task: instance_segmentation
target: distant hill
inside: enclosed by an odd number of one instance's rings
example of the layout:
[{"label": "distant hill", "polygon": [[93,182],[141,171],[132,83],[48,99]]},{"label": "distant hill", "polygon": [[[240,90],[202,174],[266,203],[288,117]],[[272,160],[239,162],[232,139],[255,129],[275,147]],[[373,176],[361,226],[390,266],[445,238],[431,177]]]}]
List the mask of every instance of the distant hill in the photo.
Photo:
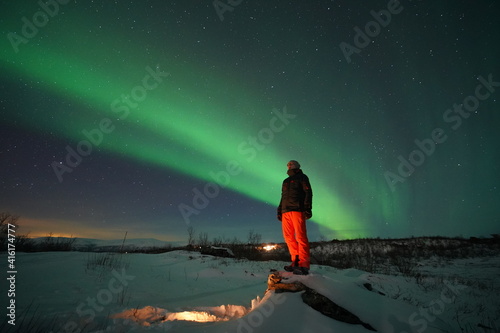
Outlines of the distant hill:
[{"label": "distant hill", "polygon": [[86,238],[51,237],[41,237],[30,239],[37,245],[45,244],[50,241],[53,244],[71,244],[71,249],[78,251],[113,251],[120,250],[123,243],[123,251],[132,251],[142,249],[177,247],[187,245],[183,242],[169,242],[151,238],[126,239],[124,244],[123,239],[106,240]]}]

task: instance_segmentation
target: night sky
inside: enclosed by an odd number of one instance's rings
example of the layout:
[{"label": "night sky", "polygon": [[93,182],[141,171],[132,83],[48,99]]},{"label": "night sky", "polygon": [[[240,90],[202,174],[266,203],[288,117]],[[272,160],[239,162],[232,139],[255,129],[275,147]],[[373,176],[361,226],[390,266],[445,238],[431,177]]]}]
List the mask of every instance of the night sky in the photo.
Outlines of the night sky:
[{"label": "night sky", "polygon": [[263,241],[282,242],[281,227],[275,216],[288,160],[299,160],[313,187],[313,218],[308,224],[310,240],[368,237],[453,236],[487,236],[500,231],[500,139],[499,135],[500,61],[500,4],[495,1],[238,1],[62,1],[1,1],[0,167],[1,184],[0,209],[19,216],[20,232],[32,236],[56,235],[120,240],[127,231],[129,238],[154,238],[171,241],[186,241],[188,225],[210,237],[246,240],[249,230],[261,234]]}]

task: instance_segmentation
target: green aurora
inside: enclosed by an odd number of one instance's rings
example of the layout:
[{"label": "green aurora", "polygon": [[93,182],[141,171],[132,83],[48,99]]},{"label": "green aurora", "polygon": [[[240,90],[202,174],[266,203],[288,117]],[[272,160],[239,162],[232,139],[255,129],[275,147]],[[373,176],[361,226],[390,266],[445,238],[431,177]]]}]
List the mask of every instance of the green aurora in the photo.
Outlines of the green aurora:
[{"label": "green aurora", "polygon": [[[94,16],[70,2],[64,8],[64,15],[55,16],[32,38],[18,45],[19,51],[14,52],[8,38],[4,38],[1,67],[10,83],[29,82],[35,86],[32,98],[23,102],[23,114],[12,112],[5,115],[7,122],[29,131],[52,134],[62,142],[60,154],[50,161],[54,183],[78,174],[87,156],[73,167],[68,165],[67,146],[75,152],[80,148],[92,155],[98,152],[175,171],[192,180],[193,191],[180,195],[177,202],[171,202],[177,209],[177,220],[186,223],[186,219],[203,220],[206,202],[196,202],[196,193],[208,193],[210,204],[217,200],[222,187],[272,207],[276,206],[288,159],[299,159],[310,178],[314,193],[313,221],[325,237],[346,238],[375,236],[386,229],[395,235],[415,232],[414,219],[427,217],[420,212],[431,202],[414,193],[428,193],[431,187],[420,185],[423,178],[427,184],[443,182],[441,166],[461,149],[450,148],[428,159],[421,168],[392,191],[383,173],[389,170],[396,172],[399,155],[406,157],[415,147],[413,140],[427,138],[432,129],[443,124],[441,114],[461,97],[441,98],[439,102],[425,102],[420,95],[433,96],[434,85],[430,85],[417,94],[404,83],[415,79],[394,71],[401,81],[392,83],[394,95],[407,96],[393,115],[385,114],[386,108],[375,104],[386,88],[377,84],[380,74],[335,70],[335,80],[327,90],[333,92],[325,106],[319,106],[313,101],[324,97],[313,89],[294,82],[288,85],[288,95],[282,90],[272,99],[265,99],[254,78],[235,71],[216,70],[226,61],[217,58],[210,67],[202,61],[188,61],[195,47],[174,47],[175,37],[162,41],[161,37],[147,40],[136,29],[125,33],[123,26],[108,21],[110,6]],[[450,196],[446,215],[453,220],[460,214],[458,198],[467,194],[466,188]],[[443,146],[460,147],[468,138],[454,138],[461,134],[448,132],[451,139]],[[9,31],[20,31],[22,21],[16,16],[8,21]],[[497,155],[488,160],[480,159],[474,170],[482,170],[498,159]],[[29,11],[20,4],[11,4],[12,10],[29,16]],[[475,81],[469,79],[462,89],[465,94],[473,92]],[[415,110],[433,108],[433,116],[424,118]],[[83,131],[94,137],[91,153],[82,142],[89,139]],[[155,19],[136,19],[143,30]],[[188,39],[197,34],[188,30],[183,38]],[[103,121],[108,132],[98,131]],[[487,180],[492,171],[477,177]],[[442,78],[442,84],[448,84],[454,79]],[[217,27],[213,36],[217,36],[224,27]],[[50,108],[41,107],[45,100],[49,100]],[[393,41],[381,41],[381,48],[389,44]],[[394,133],[390,140],[381,133]],[[485,71],[477,72],[470,69],[477,75],[488,75]],[[226,178],[228,166],[234,173]],[[413,66],[423,69],[417,59]],[[209,50],[207,58],[217,51]],[[420,47],[418,40],[411,48]],[[314,109],[323,110],[321,116]],[[83,14],[88,20],[79,19]]]}]

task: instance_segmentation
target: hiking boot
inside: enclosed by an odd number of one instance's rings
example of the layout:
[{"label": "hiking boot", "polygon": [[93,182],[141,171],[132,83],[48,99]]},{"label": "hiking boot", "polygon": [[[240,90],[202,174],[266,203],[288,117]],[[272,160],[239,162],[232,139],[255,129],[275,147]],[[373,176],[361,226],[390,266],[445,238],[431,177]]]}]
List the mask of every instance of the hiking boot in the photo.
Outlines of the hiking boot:
[{"label": "hiking boot", "polygon": [[298,261],[299,263],[299,258],[297,255],[295,259],[289,266],[285,266],[284,269],[285,271],[289,272],[293,272],[299,266]]},{"label": "hiking boot", "polygon": [[309,269],[305,267],[295,267],[294,271],[293,269],[293,274],[296,275],[308,275],[309,273]]}]

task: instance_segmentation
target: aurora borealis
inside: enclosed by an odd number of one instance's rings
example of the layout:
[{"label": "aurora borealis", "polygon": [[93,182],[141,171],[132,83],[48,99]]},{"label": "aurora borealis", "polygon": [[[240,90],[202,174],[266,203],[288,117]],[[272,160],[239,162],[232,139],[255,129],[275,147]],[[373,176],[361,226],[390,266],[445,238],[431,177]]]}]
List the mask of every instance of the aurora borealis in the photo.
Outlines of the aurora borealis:
[{"label": "aurora borealis", "polygon": [[[313,4],[287,1],[207,1],[88,2],[52,1],[3,3],[1,62],[1,186],[0,209],[20,216],[21,232],[37,235],[55,234],[100,238],[121,238],[126,231],[134,238],[149,237],[167,240],[186,240],[188,224],[212,237],[245,238],[249,230],[262,234],[264,241],[281,241],[281,229],[275,215],[288,160],[299,160],[313,187],[313,218],[308,224],[310,240],[363,237],[404,237],[424,235],[483,236],[498,232],[500,221],[499,165],[500,161],[498,97],[500,93],[498,4],[493,1],[466,2],[392,1],[362,2],[320,1]],[[346,56],[346,44],[353,50]]]}]

